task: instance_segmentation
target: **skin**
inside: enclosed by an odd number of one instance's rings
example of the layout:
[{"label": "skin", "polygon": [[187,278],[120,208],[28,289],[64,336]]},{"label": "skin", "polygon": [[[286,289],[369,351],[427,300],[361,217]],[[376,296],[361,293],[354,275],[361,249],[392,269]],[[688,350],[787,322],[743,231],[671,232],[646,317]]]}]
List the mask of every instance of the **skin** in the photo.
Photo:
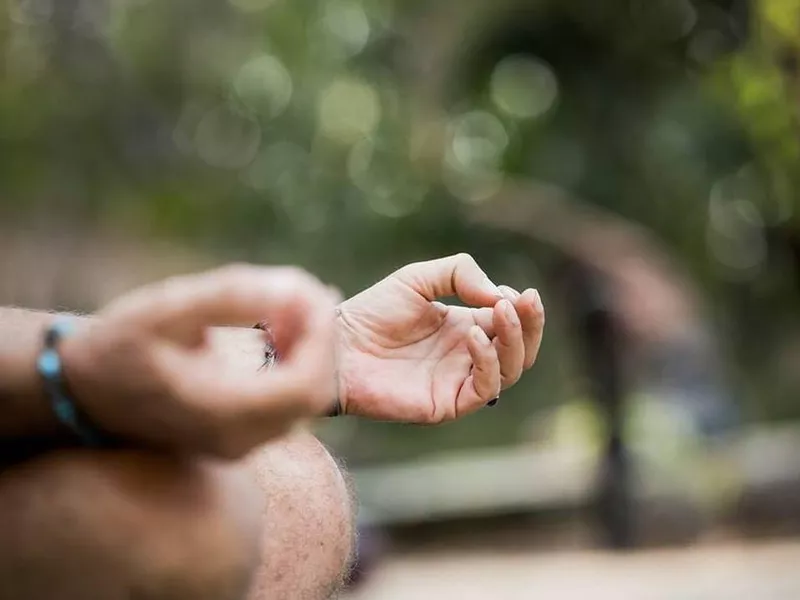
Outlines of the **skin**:
[{"label": "skin", "polygon": [[[237,266],[176,278],[133,291],[85,321],[59,347],[69,388],[78,406],[96,426],[127,441],[127,449],[94,451],[64,448],[65,433],[51,413],[33,367],[43,331],[54,316],[0,309],[0,397],[8,408],[0,417],[0,439],[7,441],[43,437],[51,441],[51,451],[6,468],[0,476],[0,530],[9,542],[0,548],[0,573],[12,598],[126,598],[238,600],[247,592],[253,600],[284,598],[318,600],[333,592],[352,550],[352,507],[342,473],[318,443],[293,431],[305,421],[328,411],[336,389],[346,414],[401,422],[440,423],[478,410],[512,384],[534,363],[541,340],[545,314],[537,291],[495,286],[470,256],[462,254],[406,266],[340,305],[325,285],[299,269]],[[281,359],[274,368],[260,370],[266,339],[262,332],[217,326],[266,320]],[[469,307],[450,307],[436,300],[455,295]]]},{"label": "skin", "polygon": [[0,600],[55,598],[66,600],[282,600],[321,600],[332,596],[339,587],[352,555],[354,533],[353,506],[342,474],[326,450],[310,434],[298,431],[254,451],[244,462],[185,459],[144,450],[95,451],[79,448],[47,453],[4,471],[0,479],[0,527],[4,533],[0,551]]},{"label": "skin", "polygon": [[[341,397],[345,412],[375,419],[432,424],[454,419],[476,411],[518,381],[523,371],[533,365],[541,342],[544,324],[544,310],[538,292],[532,288],[520,293],[507,286],[496,287],[469,255],[461,254],[404,267],[341,305],[340,347]],[[446,306],[435,299],[455,296],[472,307]]]},{"label": "skin", "polygon": [[[326,449],[304,428],[299,428],[256,449],[241,460],[233,461],[199,457],[183,457],[145,449],[96,450],[74,447],[48,452],[0,471],[0,579],[0,599],[57,598],[64,600],[321,600],[333,596],[340,586],[353,552],[355,506],[346,478]],[[263,335],[251,329],[221,329],[213,331],[213,352],[217,361],[244,377],[258,370],[263,360]]]},{"label": "skin", "polygon": [[[199,274],[176,277],[136,290],[110,303],[92,318],[77,322],[76,332],[61,343],[59,349],[69,390],[88,419],[102,430],[129,443],[174,452],[232,459],[241,457],[259,445],[288,431],[299,420],[323,414],[335,392],[334,338],[336,297],[317,279],[297,269],[234,265]],[[13,331],[15,335],[0,335],[0,397],[8,408],[0,416],[0,435],[5,439],[56,435],[62,430],[45,399],[35,367],[44,328],[55,316],[5,310],[0,313],[0,332]],[[211,333],[213,326],[255,323],[266,316],[273,320],[273,342],[284,358],[276,368],[243,374],[224,361],[219,361]]]},{"label": "skin", "polygon": [[[297,269],[235,265],[200,274],[176,277],[134,291],[111,303],[59,345],[69,389],[88,419],[106,432],[136,444],[178,452],[236,459],[286,432],[295,422],[328,413],[336,390],[345,413],[367,418],[420,423],[438,423],[474,412],[518,380],[523,370],[533,365],[542,337],[545,313],[537,291],[530,289],[520,294],[510,288],[495,286],[469,255],[461,254],[405,266],[337,307],[331,290],[312,276]],[[18,336],[0,336],[0,396],[10,409],[0,414],[0,436],[52,435],[60,429],[45,400],[34,367],[44,325],[53,318],[1,311],[0,331],[19,329]],[[275,368],[243,375],[215,357],[211,327],[268,320],[280,362]],[[456,296],[469,307],[446,306],[436,299]]]}]

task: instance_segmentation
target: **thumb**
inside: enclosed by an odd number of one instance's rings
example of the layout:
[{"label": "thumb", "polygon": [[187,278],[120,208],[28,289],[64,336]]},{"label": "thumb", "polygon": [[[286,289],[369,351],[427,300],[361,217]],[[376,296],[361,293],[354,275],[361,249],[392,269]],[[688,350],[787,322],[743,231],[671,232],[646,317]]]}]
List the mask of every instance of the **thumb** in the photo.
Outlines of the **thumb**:
[{"label": "thumb", "polygon": [[413,263],[401,268],[396,274],[399,280],[405,283],[429,301],[448,296],[455,296],[468,305],[481,307],[492,306],[503,297],[502,293],[491,281],[477,263],[469,254],[462,253],[450,256],[423,262]]}]

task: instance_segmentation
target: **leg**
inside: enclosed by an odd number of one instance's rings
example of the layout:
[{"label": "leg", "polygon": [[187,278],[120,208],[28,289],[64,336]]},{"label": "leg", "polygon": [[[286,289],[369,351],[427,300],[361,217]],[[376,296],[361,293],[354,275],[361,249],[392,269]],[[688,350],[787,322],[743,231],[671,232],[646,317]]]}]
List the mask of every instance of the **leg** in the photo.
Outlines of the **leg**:
[{"label": "leg", "polygon": [[256,479],[262,488],[264,500],[261,534],[261,557],[248,600],[315,600],[332,598],[342,585],[355,549],[355,504],[343,474],[325,448],[311,434],[299,433],[281,443],[256,452],[251,460],[257,472]]},{"label": "leg", "polygon": [[17,600],[56,598],[67,600],[223,600],[322,599],[334,588],[346,564],[351,547],[351,506],[342,475],[323,447],[311,436],[296,434],[285,440],[268,445],[240,464],[195,463],[141,451],[98,452],[74,449],[45,455],[6,470],[0,478],[0,597]]}]

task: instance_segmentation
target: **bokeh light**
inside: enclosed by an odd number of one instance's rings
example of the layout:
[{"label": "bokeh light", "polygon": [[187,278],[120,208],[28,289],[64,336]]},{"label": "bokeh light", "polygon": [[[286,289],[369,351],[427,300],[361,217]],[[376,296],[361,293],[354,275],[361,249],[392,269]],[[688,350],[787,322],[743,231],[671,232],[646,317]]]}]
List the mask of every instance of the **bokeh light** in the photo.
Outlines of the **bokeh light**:
[{"label": "bokeh light", "polygon": [[502,122],[494,115],[485,111],[473,111],[459,116],[452,120],[450,127],[450,140],[445,155],[443,179],[450,192],[463,200],[470,202],[479,202],[486,199],[499,189],[504,177],[501,169],[503,155],[509,143],[509,136]]},{"label": "bokeh light", "polygon": [[201,160],[214,167],[230,169],[238,169],[247,166],[256,155],[261,141],[261,130],[257,122],[252,118],[232,109],[227,105],[221,105],[206,112],[199,122],[196,129],[194,139],[197,154]]},{"label": "bokeh light", "polygon": [[281,114],[289,104],[292,96],[293,86],[290,74],[279,60],[274,56],[263,54],[248,61],[241,67],[234,80],[233,87],[236,97],[249,109],[255,113],[274,118]]},{"label": "bokeh light", "polygon": [[252,162],[242,173],[242,179],[252,188],[258,191],[272,192],[275,196],[279,196],[282,189],[293,181],[301,180],[311,168],[311,159],[307,151],[298,145],[291,142],[277,141],[262,148]]},{"label": "bokeh light", "polygon": [[638,25],[643,25],[647,33],[656,39],[666,41],[673,41],[685,37],[691,32],[698,20],[698,13],[692,0],[633,0],[630,4],[631,14]]},{"label": "bokeh light", "polygon": [[349,145],[371,134],[378,124],[381,117],[381,108],[378,96],[374,89],[366,82],[353,78],[342,78],[331,83],[321,94],[319,99],[318,116],[320,128],[323,134],[332,139]]},{"label": "bokeh light", "polygon": [[364,139],[353,146],[348,156],[348,174],[352,181],[363,193],[369,207],[376,213],[386,217],[397,218],[409,215],[419,210],[426,196],[427,188],[424,184],[406,175],[401,177],[396,167],[403,157],[386,144],[377,143],[370,139]]},{"label": "bokeh light", "polygon": [[549,111],[558,98],[558,81],[551,67],[536,57],[525,55],[507,57],[497,65],[492,73],[490,85],[492,99],[496,106],[510,116],[517,118],[535,118]]},{"label": "bokeh light", "polygon": [[325,28],[345,46],[347,54],[351,55],[359,53],[366,45],[370,37],[370,23],[361,3],[355,0],[334,0],[324,3],[322,20]]},{"label": "bokeh light", "polygon": [[730,279],[747,279],[755,276],[767,257],[767,246],[764,234],[764,220],[750,193],[745,180],[741,172],[720,180],[713,187],[709,198],[707,240],[710,253],[724,268]]}]

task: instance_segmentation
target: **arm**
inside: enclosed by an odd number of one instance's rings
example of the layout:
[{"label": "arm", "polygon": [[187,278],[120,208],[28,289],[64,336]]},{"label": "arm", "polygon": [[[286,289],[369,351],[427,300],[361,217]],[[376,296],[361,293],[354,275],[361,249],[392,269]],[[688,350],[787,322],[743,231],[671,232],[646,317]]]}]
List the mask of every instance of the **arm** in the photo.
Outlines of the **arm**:
[{"label": "arm", "polygon": [[56,315],[49,313],[10,308],[0,308],[0,439],[17,438],[25,436],[55,436],[63,432],[63,426],[59,425],[44,395],[42,386],[35,367],[36,358],[42,347],[42,334]]},{"label": "arm", "polygon": [[[325,286],[299,269],[234,266],[199,274],[177,277],[134,291],[118,299],[92,318],[81,318],[75,332],[58,345],[70,396],[89,421],[108,434],[135,444],[150,445],[184,453],[198,453],[234,458],[287,431],[297,420],[326,413],[334,389],[334,298]],[[0,443],[53,439],[70,435],[54,417],[35,368],[43,333],[56,315],[15,309],[0,309]],[[285,360],[272,369],[242,371],[229,340],[257,336],[262,353],[266,341],[264,333],[239,329],[222,332],[218,326],[251,324],[265,318],[272,322],[273,341]]]},{"label": "arm", "polygon": [[[0,439],[9,439],[29,437],[49,437],[56,439],[63,437],[66,431],[55,417],[49,402],[43,392],[43,387],[35,366],[36,359],[42,349],[42,339],[46,329],[59,314],[55,313],[15,308],[0,307]],[[228,368],[240,368],[244,377],[251,374],[264,362],[267,345],[263,332],[251,328],[217,327],[211,330],[210,345],[220,364]],[[79,321],[88,321],[91,316],[70,316]]]}]

